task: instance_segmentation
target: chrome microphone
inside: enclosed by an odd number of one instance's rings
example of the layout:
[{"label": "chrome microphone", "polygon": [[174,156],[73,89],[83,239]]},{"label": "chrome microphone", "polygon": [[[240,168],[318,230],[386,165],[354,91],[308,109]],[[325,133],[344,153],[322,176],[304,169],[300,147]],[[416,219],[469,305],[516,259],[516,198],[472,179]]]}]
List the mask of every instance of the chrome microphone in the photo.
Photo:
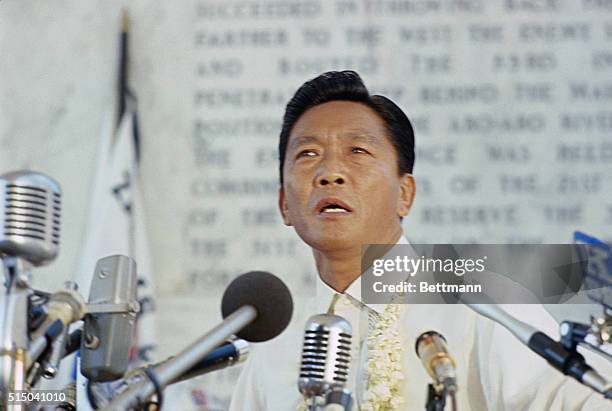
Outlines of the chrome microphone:
[{"label": "chrome microphone", "polygon": [[455,363],[454,359],[449,353],[446,341],[442,335],[435,331],[428,331],[421,334],[416,340],[415,349],[417,354],[426,370],[438,387],[444,387],[449,394],[454,394],[457,390]]},{"label": "chrome microphone", "polygon": [[348,321],[339,316],[328,314],[321,314],[310,317],[306,322],[298,387],[300,391],[307,400],[313,400],[317,397],[325,397],[332,389],[343,388],[347,381],[349,373],[352,332],[352,328]]},{"label": "chrome microphone", "polygon": [[30,297],[33,292],[30,287],[32,267],[47,264],[57,256],[59,249],[60,215],[61,209],[61,190],[58,182],[43,174],[30,171],[19,171],[0,175],[0,256],[4,278],[5,293],[0,301],[0,408],[10,410],[21,408],[9,402],[9,397],[5,393],[26,390],[27,352],[29,345],[28,312],[30,308]]},{"label": "chrome microphone", "polygon": [[137,274],[136,263],[132,258],[122,255],[113,255],[98,260],[96,265],[93,279],[91,284],[87,312],[84,318],[83,335],[81,349],[81,373],[90,380],[97,382],[111,381],[122,377],[127,369],[129,352],[132,341],[136,316],[139,311],[139,305],[137,297]]},{"label": "chrome microphone", "polygon": [[23,259],[35,266],[44,265],[55,259],[59,251],[61,202],[61,189],[57,182],[44,174],[31,171],[18,171],[0,175],[0,255],[16,257]]}]

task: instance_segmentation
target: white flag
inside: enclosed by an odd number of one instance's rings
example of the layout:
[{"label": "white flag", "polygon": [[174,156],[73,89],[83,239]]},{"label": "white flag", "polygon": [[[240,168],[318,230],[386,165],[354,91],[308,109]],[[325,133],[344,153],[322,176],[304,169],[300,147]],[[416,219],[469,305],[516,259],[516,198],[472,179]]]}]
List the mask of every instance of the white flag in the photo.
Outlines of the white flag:
[{"label": "white flag", "polygon": [[[145,223],[145,218],[139,183],[140,178],[136,161],[133,135],[135,115],[133,111],[127,111],[123,116],[116,135],[112,131],[112,126],[109,121],[102,135],[93,181],[87,220],[84,229],[85,234],[77,269],[74,277],[83,296],[87,299],[96,262],[101,258],[111,255],[120,254],[130,256],[136,261],[138,273],[138,298],[141,305],[141,311],[138,316],[135,329],[135,339],[130,355],[131,366],[150,361],[156,342],[153,275]],[[83,395],[85,379],[77,372],[79,409],[88,410],[89,405]]]}]

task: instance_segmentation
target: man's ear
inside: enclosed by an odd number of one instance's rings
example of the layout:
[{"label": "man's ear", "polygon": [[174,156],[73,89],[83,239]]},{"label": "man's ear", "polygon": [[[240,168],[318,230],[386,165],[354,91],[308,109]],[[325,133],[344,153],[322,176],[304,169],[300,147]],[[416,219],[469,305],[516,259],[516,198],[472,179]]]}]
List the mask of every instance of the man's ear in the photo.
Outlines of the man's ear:
[{"label": "man's ear", "polygon": [[279,193],[278,204],[284,224],[288,226],[292,225],[289,218],[288,213],[288,209],[286,205],[285,199],[285,195],[283,186],[281,185],[279,189]]},{"label": "man's ear", "polygon": [[400,217],[405,217],[409,212],[412,206],[416,192],[416,183],[414,178],[412,174],[406,173],[400,177],[400,190],[398,202],[398,207],[397,212]]}]

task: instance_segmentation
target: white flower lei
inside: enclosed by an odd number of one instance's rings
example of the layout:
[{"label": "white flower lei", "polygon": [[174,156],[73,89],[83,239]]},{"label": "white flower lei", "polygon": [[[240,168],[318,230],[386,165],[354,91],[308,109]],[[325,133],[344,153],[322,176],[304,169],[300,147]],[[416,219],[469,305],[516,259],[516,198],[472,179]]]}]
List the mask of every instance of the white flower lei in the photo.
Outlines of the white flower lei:
[{"label": "white flower lei", "polygon": [[368,388],[364,395],[365,404],[361,407],[361,411],[380,411],[397,410],[404,401],[400,393],[401,384],[404,379],[401,367],[401,355],[404,349],[401,343],[399,327],[399,318],[403,305],[390,303],[380,317],[373,331],[368,337],[368,357],[367,368],[369,375]]}]

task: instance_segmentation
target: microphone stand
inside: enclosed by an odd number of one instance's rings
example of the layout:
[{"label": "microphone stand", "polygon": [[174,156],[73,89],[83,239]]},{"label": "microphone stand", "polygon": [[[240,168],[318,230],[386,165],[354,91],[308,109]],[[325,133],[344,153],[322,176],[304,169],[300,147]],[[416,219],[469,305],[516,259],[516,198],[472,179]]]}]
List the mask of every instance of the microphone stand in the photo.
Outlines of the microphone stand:
[{"label": "microphone stand", "polygon": [[318,411],[319,409],[318,401],[319,397],[315,396],[310,398],[309,397],[306,401],[307,405],[307,411]]},{"label": "microphone stand", "polygon": [[446,388],[439,389],[441,390],[436,389],[433,383],[429,383],[427,387],[427,399],[425,407],[426,411],[444,411],[446,403]]},{"label": "microphone stand", "polygon": [[30,269],[30,264],[21,258],[8,256],[3,258],[5,291],[0,309],[0,319],[2,323],[0,339],[1,348],[0,361],[0,389],[2,397],[0,403],[0,408],[9,411],[16,411],[25,409],[22,405],[8,404],[8,392],[27,390],[26,378],[26,352],[29,344],[28,337],[28,325],[26,320],[29,306],[28,301],[32,292],[29,286],[31,278]]},{"label": "microphone stand", "polygon": [[[55,377],[60,362],[65,355],[67,348],[75,349],[80,340],[80,335],[70,335],[71,344],[67,344],[69,336],[68,331],[69,325],[81,319],[87,314],[115,312],[126,313],[137,308],[124,304],[109,303],[105,304],[87,304],[78,292],[75,283],[67,282],[64,289],[47,296],[43,305],[33,305],[31,297],[39,293],[31,288],[31,274],[32,264],[23,258],[3,255],[1,259],[5,289],[0,295],[0,410],[13,411],[22,411],[30,408],[25,403],[9,404],[9,392],[30,392],[42,376],[50,379]],[[45,309],[38,311],[44,304]],[[51,317],[49,310],[54,311]]]},{"label": "microphone stand", "polygon": [[332,386],[332,387],[324,393],[320,395],[316,395],[309,397],[304,397],[306,403],[307,411],[348,411],[352,409],[352,395],[351,391],[341,385]]},{"label": "microphone stand", "polygon": [[446,400],[447,396],[450,396],[451,402],[451,411],[457,411],[456,394],[454,391],[450,391],[442,385],[442,388],[437,388],[433,383],[429,383],[427,388],[427,392],[426,411],[444,411],[446,404]]},{"label": "microphone stand", "polygon": [[351,391],[341,386],[335,386],[326,394],[325,399],[325,406],[321,409],[324,411],[348,411],[352,409],[352,396]]}]

